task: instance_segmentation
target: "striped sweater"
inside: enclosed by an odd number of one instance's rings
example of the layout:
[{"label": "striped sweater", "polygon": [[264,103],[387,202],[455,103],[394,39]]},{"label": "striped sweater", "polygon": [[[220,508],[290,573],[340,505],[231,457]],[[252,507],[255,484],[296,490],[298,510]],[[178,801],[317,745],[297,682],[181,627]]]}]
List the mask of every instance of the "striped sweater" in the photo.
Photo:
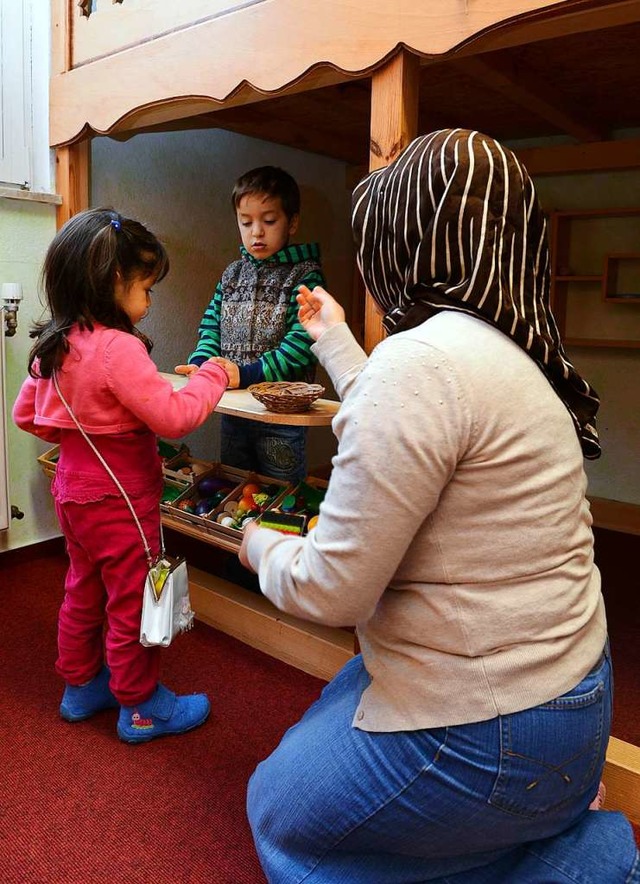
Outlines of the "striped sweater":
[{"label": "striped sweater", "polygon": [[312,377],[316,359],[311,352],[312,341],[298,322],[296,295],[301,284],[309,286],[324,285],[318,243],[287,245],[266,260],[256,260],[241,246],[241,258],[231,263],[224,272],[199,326],[197,346],[188,359],[188,363],[200,365],[212,356],[223,356],[240,366],[240,387],[263,381],[293,380]]}]

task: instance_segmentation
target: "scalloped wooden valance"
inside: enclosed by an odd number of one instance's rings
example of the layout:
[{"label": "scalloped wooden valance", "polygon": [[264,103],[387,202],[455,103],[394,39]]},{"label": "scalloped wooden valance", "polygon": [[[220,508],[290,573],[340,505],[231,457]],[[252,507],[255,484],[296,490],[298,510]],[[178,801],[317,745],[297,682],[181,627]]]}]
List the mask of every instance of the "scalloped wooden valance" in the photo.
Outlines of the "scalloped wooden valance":
[{"label": "scalloped wooden valance", "polygon": [[[525,31],[544,27],[548,19],[594,9],[593,0],[422,0],[377,0],[375,5],[367,0],[268,0],[158,0],[154,2],[94,0],[89,17],[71,0],[54,0],[54,73],[51,86],[51,145],[71,144],[88,131],[106,135],[280,94],[343,81],[369,73],[386,61],[398,47],[404,47],[425,58],[453,52],[467,53],[491,39],[491,48],[526,41]],[[623,4],[603,2],[602,9]]]}]

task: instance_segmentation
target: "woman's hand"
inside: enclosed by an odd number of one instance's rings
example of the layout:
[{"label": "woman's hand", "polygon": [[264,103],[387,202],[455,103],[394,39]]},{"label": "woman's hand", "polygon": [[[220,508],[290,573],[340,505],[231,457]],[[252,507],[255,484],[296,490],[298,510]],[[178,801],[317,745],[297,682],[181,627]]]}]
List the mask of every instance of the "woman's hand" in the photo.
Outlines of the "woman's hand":
[{"label": "woman's hand", "polygon": [[183,375],[190,377],[198,371],[199,366],[191,364],[187,365],[179,365],[175,366],[174,371],[176,374]]},{"label": "woman's hand", "polygon": [[208,362],[218,364],[225,370],[228,376],[228,389],[237,389],[240,384],[240,374],[238,365],[227,359],[222,357],[212,357],[206,361]]},{"label": "woman's hand", "polygon": [[259,530],[259,526],[254,522],[248,522],[243,529],[243,537],[240,549],[238,554],[240,563],[246,568],[251,571],[253,571],[248,559],[247,550],[247,546],[251,535],[254,531]]},{"label": "woman's hand", "polygon": [[312,291],[302,284],[296,297],[299,306],[298,315],[300,322],[309,336],[316,342],[329,327],[345,322],[345,313],[341,305],[323,288],[317,285]]}]

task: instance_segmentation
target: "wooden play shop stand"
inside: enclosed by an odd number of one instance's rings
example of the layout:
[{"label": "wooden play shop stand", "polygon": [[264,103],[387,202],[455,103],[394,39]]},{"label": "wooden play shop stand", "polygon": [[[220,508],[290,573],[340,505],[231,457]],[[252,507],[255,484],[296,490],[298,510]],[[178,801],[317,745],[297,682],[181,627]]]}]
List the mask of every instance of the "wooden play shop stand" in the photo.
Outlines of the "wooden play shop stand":
[{"label": "wooden play shop stand", "polygon": [[[90,204],[91,138],[100,134],[125,139],[131,135],[191,128],[220,128],[332,157],[347,163],[347,178],[355,182],[365,171],[389,164],[416,134],[452,125],[485,131],[502,140],[564,137],[550,146],[517,150],[532,176],[640,169],[640,138],[615,139],[614,134],[638,128],[638,45],[640,41],[640,0],[348,0],[153,0],[53,0],[50,143],[56,150],[59,225]],[[278,645],[283,659],[326,660],[325,678],[354,650],[335,633],[292,622],[237,588],[195,573],[193,595],[204,619],[271,652]],[[640,748],[611,740],[606,776],[609,789],[607,806],[624,810],[640,823]],[[369,351],[384,335],[372,301],[354,285],[354,300],[361,307],[351,319]],[[640,533],[639,507],[603,500],[597,506],[608,527]],[[582,274],[578,266],[563,274],[557,264],[555,295],[566,307],[591,283],[562,277]],[[634,247],[631,256],[611,254],[605,296],[615,295],[614,277],[637,260]],[[615,309],[637,310],[614,302]]]},{"label": "wooden play shop stand", "polygon": [[[278,610],[265,598],[218,576],[190,566],[189,573],[192,602],[197,618],[212,626],[309,673],[328,680],[354,655],[356,639],[353,633],[346,630],[327,627],[300,620]],[[225,393],[216,408],[216,412],[250,420],[258,420],[268,423],[303,425],[313,428],[330,424],[339,407],[338,401],[318,399],[307,412],[296,414],[279,414],[267,411],[247,390],[233,390]],[[225,542],[225,538],[202,530],[163,511],[162,520],[164,526],[201,542],[233,552],[238,550],[237,543]],[[176,375],[164,374],[177,387],[183,386],[185,379]]]}]

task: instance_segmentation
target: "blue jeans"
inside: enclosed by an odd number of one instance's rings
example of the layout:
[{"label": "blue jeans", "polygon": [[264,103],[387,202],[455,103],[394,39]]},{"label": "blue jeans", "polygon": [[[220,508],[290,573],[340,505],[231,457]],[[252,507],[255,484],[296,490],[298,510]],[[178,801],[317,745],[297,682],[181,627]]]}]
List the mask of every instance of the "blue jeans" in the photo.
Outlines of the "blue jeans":
[{"label": "blue jeans", "polygon": [[288,482],[296,483],[303,480],[307,474],[306,459],[306,427],[264,423],[222,414],[221,421],[221,462],[240,469],[253,471],[268,477]]},{"label": "blue jeans", "polygon": [[622,814],[587,810],[599,785],[609,733],[611,713],[611,670],[608,649],[597,665],[574,690],[557,699],[526,711],[475,724],[410,732],[370,733],[351,727],[352,716],[369,678],[359,655],[342,669],[298,723],[286,733],[276,751],[253,772],[248,791],[248,815],[260,860],[270,883],[277,884],[419,884],[430,881],[442,884],[527,884],[640,882],[637,852],[631,827]]}]

